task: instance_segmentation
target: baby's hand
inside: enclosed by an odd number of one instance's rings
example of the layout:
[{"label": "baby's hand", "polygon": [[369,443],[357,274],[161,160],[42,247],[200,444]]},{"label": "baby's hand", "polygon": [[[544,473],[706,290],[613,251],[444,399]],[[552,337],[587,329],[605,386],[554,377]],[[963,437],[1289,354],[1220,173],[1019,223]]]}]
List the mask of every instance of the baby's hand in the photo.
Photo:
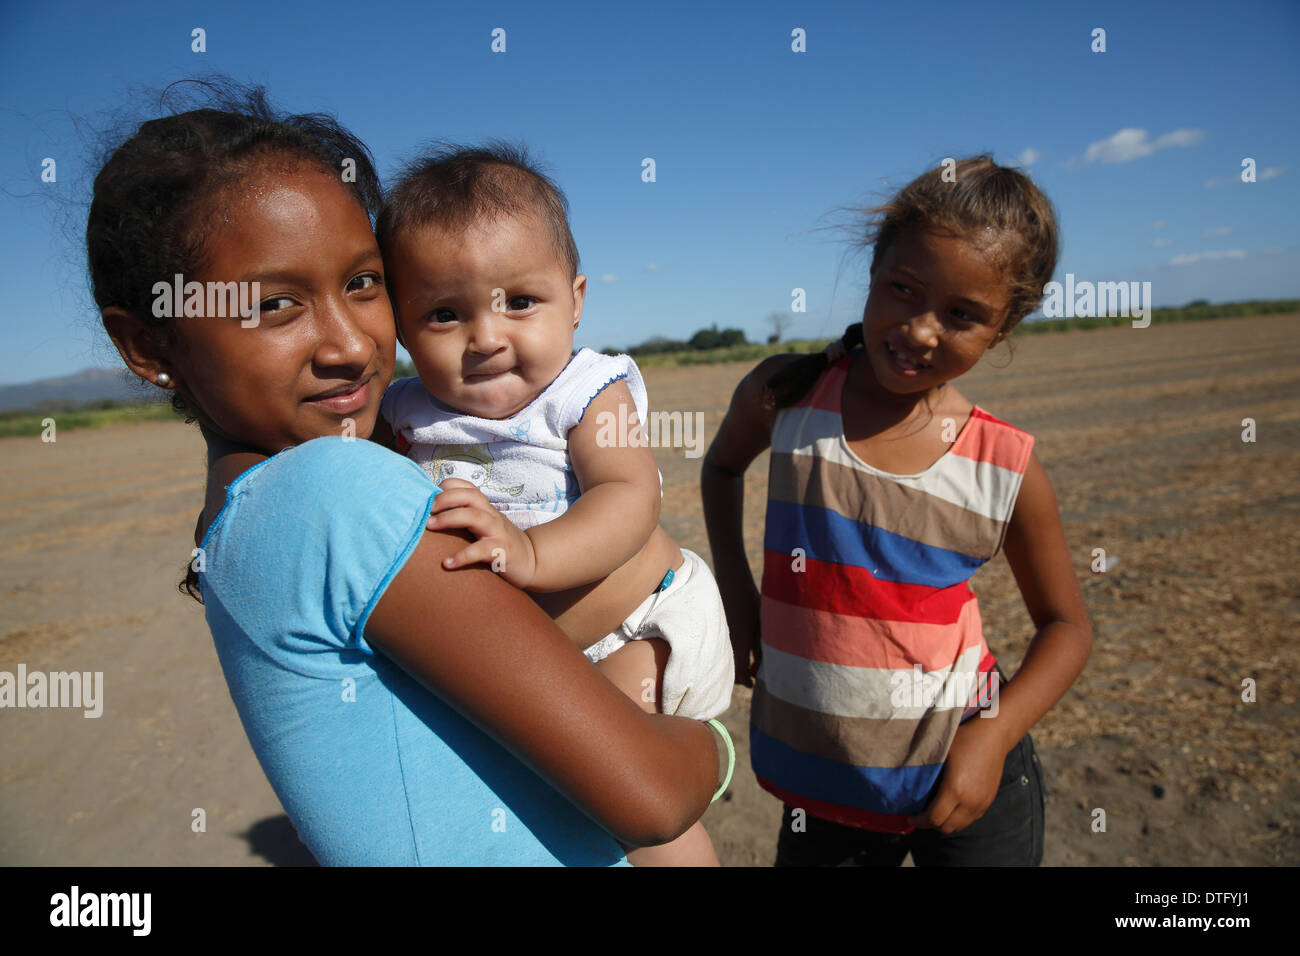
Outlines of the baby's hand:
[{"label": "baby's hand", "polygon": [[446,478],[440,484],[442,492],[435,497],[426,527],[430,530],[467,529],[478,539],[442,563],[445,568],[452,569],[478,563],[485,563],[516,587],[525,588],[535,575],[536,559],[531,540],[494,507],[477,487],[464,479]]}]

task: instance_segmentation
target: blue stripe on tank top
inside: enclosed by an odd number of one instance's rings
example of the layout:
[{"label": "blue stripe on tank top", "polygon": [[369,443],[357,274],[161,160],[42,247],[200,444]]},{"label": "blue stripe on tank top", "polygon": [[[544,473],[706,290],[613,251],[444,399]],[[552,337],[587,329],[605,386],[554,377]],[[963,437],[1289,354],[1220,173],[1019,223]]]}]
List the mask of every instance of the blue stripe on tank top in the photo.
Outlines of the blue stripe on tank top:
[{"label": "blue stripe on tank top", "polygon": [[800,547],[810,559],[863,568],[879,580],[928,586],[941,589],[966,581],[985,563],[984,559],[929,545],[849,519],[832,510],[810,505],[768,500],[765,549],[787,554]]},{"label": "blue stripe on tank top", "polygon": [[928,797],[942,769],[942,764],[887,768],[861,767],[838,762],[798,751],[771,737],[751,723],[750,728],[751,763],[755,773],[784,790],[816,800],[883,814],[913,814],[925,809]]}]

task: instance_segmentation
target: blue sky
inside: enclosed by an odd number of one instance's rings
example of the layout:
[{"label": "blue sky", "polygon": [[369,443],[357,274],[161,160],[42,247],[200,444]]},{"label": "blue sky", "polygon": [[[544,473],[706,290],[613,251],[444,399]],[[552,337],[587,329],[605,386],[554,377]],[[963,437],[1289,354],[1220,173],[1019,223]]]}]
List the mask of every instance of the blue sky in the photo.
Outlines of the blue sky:
[{"label": "blue sky", "polygon": [[[999,162],[1026,166],[1058,209],[1064,242],[1057,278],[1150,282],[1155,305],[1300,296],[1300,4],[1287,0],[1238,7],[1211,3],[1019,4],[930,3],[880,4],[447,4],[419,2],[277,4],[222,2],[7,4],[0,16],[0,258],[8,292],[0,306],[0,383],[19,382],[113,363],[84,279],[84,202],[95,171],[84,133],[107,125],[104,111],[136,106],[136,118],[148,118],[138,91],[209,71],[264,85],[287,111],[330,111],[369,144],[385,174],[429,140],[521,139],[543,159],[570,199],[573,229],[591,286],[577,345],[626,347],[656,334],[683,338],[712,322],[763,338],[766,314],[790,310],[792,288],[806,289],[807,312],[793,315],[789,336],[831,335],[861,316],[866,259],[846,257],[843,207],[883,197],[942,159],[990,151]],[[1239,181],[1244,157],[1255,159],[1258,182]],[[57,182],[40,181],[45,157],[56,159]],[[1106,53],[1091,52],[1092,30],[1106,30]],[[195,27],[206,30],[206,53],[190,50]],[[492,53],[492,30],[505,29],[506,52]],[[793,29],[806,30],[806,52],[791,51]],[[655,159],[656,182],[641,181],[645,157]]]}]

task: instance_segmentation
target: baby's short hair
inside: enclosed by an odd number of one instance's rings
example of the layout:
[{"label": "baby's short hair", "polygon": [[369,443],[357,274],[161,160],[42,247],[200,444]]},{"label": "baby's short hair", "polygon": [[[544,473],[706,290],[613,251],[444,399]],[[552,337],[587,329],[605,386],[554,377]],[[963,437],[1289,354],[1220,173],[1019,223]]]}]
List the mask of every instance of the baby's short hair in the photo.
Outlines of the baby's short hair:
[{"label": "baby's short hair", "polygon": [[461,231],[477,223],[535,213],[549,230],[558,260],[575,277],[579,271],[579,254],[568,223],[568,203],[563,193],[529,156],[525,147],[491,139],[482,145],[469,147],[452,144],[438,144],[432,152],[407,164],[399,174],[396,184],[389,190],[375,226],[381,251],[387,254],[394,238],[402,230],[434,225],[443,230]]}]

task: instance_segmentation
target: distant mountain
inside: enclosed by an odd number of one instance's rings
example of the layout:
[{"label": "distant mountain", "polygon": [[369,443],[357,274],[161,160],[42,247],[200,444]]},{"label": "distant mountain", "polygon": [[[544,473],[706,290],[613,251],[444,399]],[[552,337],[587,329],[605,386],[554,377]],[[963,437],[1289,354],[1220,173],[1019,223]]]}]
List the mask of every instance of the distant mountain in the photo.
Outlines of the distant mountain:
[{"label": "distant mountain", "polygon": [[0,411],[29,408],[39,410],[53,406],[70,407],[106,399],[129,403],[148,401],[152,390],[131,384],[140,380],[124,369],[88,368],[71,375],[14,385],[0,385]]}]

